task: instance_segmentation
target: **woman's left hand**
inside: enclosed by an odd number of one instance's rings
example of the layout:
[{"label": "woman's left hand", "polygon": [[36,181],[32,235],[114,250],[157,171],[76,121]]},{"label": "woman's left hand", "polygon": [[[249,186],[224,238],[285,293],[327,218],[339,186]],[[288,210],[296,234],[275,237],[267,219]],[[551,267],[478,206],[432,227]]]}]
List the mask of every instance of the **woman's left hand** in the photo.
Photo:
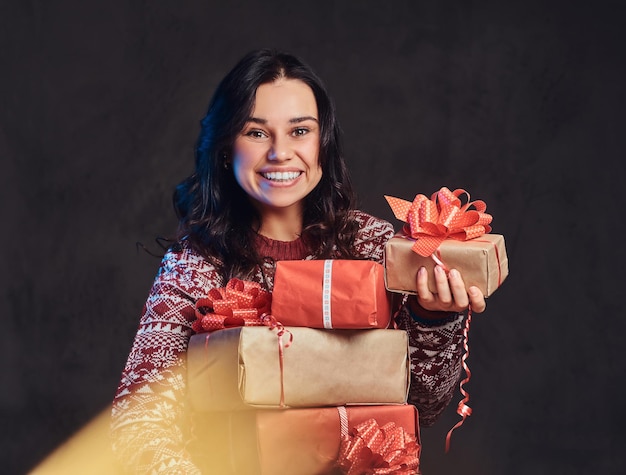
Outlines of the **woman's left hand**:
[{"label": "woman's left hand", "polygon": [[428,273],[424,267],[419,269],[417,277],[417,302],[424,309],[429,311],[462,312],[471,306],[472,312],[476,313],[480,313],[484,311],[486,307],[486,302],[483,294],[477,287],[473,286],[466,290],[465,284],[461,275],[456,269],[451,269],[447,275],[445,271],[441,266],[437,265],[434,270],[436,293],[430,291],[428,285]]}]

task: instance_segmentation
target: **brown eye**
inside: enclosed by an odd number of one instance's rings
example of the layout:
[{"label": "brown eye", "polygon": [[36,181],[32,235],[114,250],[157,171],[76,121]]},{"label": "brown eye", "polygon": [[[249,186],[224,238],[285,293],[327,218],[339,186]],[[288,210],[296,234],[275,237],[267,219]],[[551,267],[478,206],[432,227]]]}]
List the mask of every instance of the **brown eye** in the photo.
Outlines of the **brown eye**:
[{"label": "brown eye", "polygon": [[295,129],[294,128],[293,134],[294,136],[299,137],[306,135],[309,131],[309,129],[303,127],[299,127]]},{"label": "brown eye", "polygon": [[245,133],[245,135],[254,138],[262,138],[266,137],[266,134],[261,130],[256,129],[252,129]]}]

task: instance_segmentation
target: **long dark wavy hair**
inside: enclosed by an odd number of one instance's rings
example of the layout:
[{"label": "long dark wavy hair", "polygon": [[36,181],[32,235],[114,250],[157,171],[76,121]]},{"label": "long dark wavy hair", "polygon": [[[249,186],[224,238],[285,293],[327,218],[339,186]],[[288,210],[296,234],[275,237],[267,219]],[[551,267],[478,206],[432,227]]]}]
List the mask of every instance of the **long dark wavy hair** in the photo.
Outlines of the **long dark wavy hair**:
[{"label": "long dark wavy hair", "polygon": [[253,235],[252,225],[261,219],[245,192],[236,181],[232,170],[224,165],[232,154],[234,141],[245,125],[253,110],[257,88],[261,85],[283,78],[302,80],[311,88],[317,103],[320,128],[319,162],[322,168],[322,179],[305,199],[302,238],[317,258],[352,257],[352,245],[358,227],[350,212],[355,207],[355,195],[342,153],[340,129],[336,119],[334,105],[322,82],[309,66],[291,54],[269,49],[251,51],[240,60],[219,84],[210,102],[206,116],[201,120],[201,129],[196,148],[195,171],[176,187],[173,198],[174,205],[179,221],[177,239],[186,240],[201,254],[219,264],[224,278],[247,276],[264,258],[258,255],[252,243]]}]

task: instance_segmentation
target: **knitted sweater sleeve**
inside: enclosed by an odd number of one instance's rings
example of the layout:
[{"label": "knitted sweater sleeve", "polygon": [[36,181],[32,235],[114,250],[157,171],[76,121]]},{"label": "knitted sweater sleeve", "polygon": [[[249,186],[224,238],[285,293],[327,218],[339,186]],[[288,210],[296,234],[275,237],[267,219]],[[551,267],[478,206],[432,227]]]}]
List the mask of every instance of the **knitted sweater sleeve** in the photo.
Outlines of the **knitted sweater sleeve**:
[{"label": "knitted sweater sleeve", "polygon": [[[446,319],[446,323],[426,325],[414,321],[403,304],[395,318],[396,326],[408,332],[411,378],[409,393],[409,402],[418,408],[421,426],[432,426],[450,402],[460,375],[461,367],[463,332],[463,314],[459,315],[451,321]],[[386,242],[395,234],[392,225],[387,222],[357,211],[356,218],[360,226],[360,231],[355,242],[356,251],[360,257],[376,261],[382,264],[384,260],[384,249]]]},{"label": "knitted sweater sleeve", "polygon": [[222,282],[215,269],[205,260],[188,249],[169,251],[164,257],[142,312],[139,325],[112,407],[111,432],[113,449],[117,459],[128,473],[145,474],[200,474],[198,468],[194,466],[185,450],[186,430],[185,402],[186,380],[186,352],[192,331],[191,324],[195,318],[194,302],[211,288],[221,286]]}]

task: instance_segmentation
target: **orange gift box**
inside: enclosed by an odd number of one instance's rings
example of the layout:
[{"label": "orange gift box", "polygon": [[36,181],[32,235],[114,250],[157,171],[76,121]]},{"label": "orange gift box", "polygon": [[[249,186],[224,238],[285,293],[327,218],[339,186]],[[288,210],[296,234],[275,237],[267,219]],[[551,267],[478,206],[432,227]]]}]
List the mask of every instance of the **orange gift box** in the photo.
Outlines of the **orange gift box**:
[{"label": "orange gift box", "polygon": [[315,328],[346,329],[388,328],[391,317],[391,299],[385,288],[384,275],[384,267],[376,262],[364,260],[340,260],[277,261],[271,309],[272,315],[284,325]]},{"label": "orange gift box", "polygon": [[[194,460],[205,473],[260,475],[308,475],[337,473],[337,461],[345,450],[341,443],[346,434],[354,434],[357,427],[374,422],[381,427],[389,423],[401,429],[411,443],[407,443],[404,449],[406,457],[418,464],[421,449],[417,409],[411,405],[391,406],[359,406],[252,411],[208,414],[193,414],[193,431],[196,436],[190,448]],[[417,469],[404,472],[397,470],[392,473],[417,473]]]},{"label": "orange gift box", "polygon": [[214,411],[248,410],[258,407],[302,407],[335,406],[350,404],[404,404],[407,400],[409,380],[408,339],[406,331],[390,329],[352,330],[327,330],[302,327],[284,327],[281,349],[277,330],[262,326],[228,328],[210,333],[196,334],[191,337],[187,354],[188,395],[192,409]]}]

